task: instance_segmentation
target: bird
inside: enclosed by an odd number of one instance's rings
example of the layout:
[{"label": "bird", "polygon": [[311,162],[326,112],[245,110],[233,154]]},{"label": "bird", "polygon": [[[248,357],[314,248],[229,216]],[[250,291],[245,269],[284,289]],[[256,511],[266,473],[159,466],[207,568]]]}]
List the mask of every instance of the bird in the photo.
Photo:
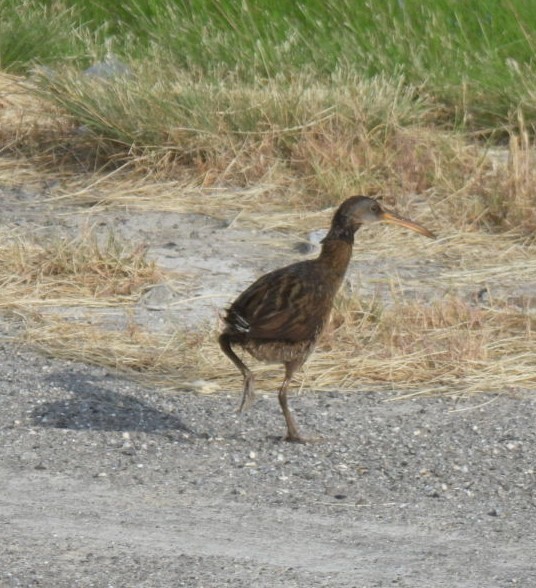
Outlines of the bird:
[{"label": "bird", "polygon": [[223,315],[223,328],[219,338],[219,344],[224,354],[229,358],[242,374],[244,386],[239,412],[245,411],[254,401],[254,375],[232,347],[240,347],[255,358],[264,362],[284,364],[285,376],[277,396],[285,419],[287,428],[286,441],[302,443],[308,442],[302,435],[288,404],[287,391],[294,373],[301,368],[314,349],[322,332],[329,321],[335,297],[342,284],[351,258],[355,233],[365,223],[377,221],[399,225],[430,238],[435,238],[434,234],[424,227],[389,210],[384,209],[376,199],[360,195],[349,197],[340,204],[333,217],[329,231],[321,242],[321,250],[318,257],[294,263],[261,276],[232,302]]}]

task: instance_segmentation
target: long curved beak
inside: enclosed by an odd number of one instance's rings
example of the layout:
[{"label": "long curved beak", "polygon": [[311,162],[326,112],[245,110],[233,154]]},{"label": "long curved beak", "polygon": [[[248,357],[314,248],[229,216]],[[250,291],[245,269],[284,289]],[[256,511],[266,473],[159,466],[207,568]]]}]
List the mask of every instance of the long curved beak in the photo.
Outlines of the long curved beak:
[{"label": "long curved beak", "polygon": [[435,239],[436,237],[433,233],[424,227],[408,219],[402,217],[393,212],[383,211],[380,216],[379,220],[386,223],[399,225],[430,238]]}]

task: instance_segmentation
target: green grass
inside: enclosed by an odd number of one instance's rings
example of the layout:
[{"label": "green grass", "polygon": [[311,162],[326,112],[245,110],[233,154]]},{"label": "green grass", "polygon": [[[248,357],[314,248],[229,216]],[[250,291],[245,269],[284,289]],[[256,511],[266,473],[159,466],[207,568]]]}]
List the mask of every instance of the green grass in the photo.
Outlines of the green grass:
[{"label": "green grass", "polygon": [[230,78],[245,83],[259,85],[270,79],[292,81],[299,71],[327,83],[342,72],[369,78],[379,75],[400,78],[435,98],[443,107],[444,121],[490,131],[512,122],[514,113],[522,107],[528,126],[536,121],[534,57],[536,45],[536,13],[530,0],[488,0],[469,3],[456,0],[438,0],[430,4],[417,0],[387,0],[383,2],[358,2],[351,0],[309,0],[301,3],[288,0],[276,3],[266,0],[236,2],[216,0],[134,0],[118,3],[69,0],[50,2],[0,0],[0,65],[4,70],[23,71],[38,63],[57,67],[71,61],[83,69],[91,60],[102,59],[109,49],[128,62],[158,59],[199,78],[220,81]]},{"label": "green grass", "polygon": [[91,132],[126,145],[174,147],[184,149],[192,147],[192,138],[200,151],[207,145],[216,145],[230,137],[239,142],[245,138],[261,139],[269,135],[280,142],[281,149],[307,129],[312,129],[329,120],[341,126],[351,126],[369,131],[379,127],[403,126],[424,123],[435,108],[430,100],[419,95],[418,89],[394,79],[378,76],[368,79],[349,74],[339,76],[329,82],[322,82],[307,74],[296,74],[291,84],[283,80],[275,80],[253,85],[230,79],[217,82],[210,78],[199,79],[176,68],[172,63],[155,60],[143,63],[131,63],[128,74],[107,80],[85,75],[72,68],[64,69],[61,76],[51,76],[46,69],[36,78],[44,96],[53,100]]},{"label": "green grass", "polygon": [[75,25],[74,10],[58,5],[50,7],[43,3],[26,0],[19,2],[14,2],[10,0],[0,0],[0,69],[10,72],[25,72],[36,63],[47,64],[68,62],[77,57],[81,57],[85,54],[87,47],[81,39],[81,29]]}]

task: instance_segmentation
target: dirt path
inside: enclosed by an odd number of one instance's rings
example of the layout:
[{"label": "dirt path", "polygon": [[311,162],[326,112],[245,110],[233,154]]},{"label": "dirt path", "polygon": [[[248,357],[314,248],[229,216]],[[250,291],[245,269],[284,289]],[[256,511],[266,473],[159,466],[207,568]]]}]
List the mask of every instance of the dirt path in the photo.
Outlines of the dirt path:
[{"label": "dirt path", "polygon": [[[26,545],[40,555],[31,565],[50,569],[50,576],[65,585],[91,585],[95,578],[84,577],[89,562],[98,560],[100,569],[106,569],[112,585],[125,585],[137,579],[127,567],[118,574],[113,561],[126,556],[130,561],[163,560],[163,568],[173,558],[196,559],[204,563],[199,566],[200,579],[194,575],[187,581],[188,569],[170,571],[165,585],[221,585],[228,581],[235,585],[298,585],[377,586],[393,584],[407,586],[492,586],[494,578],[514,578],[528,563],[523,554],[529,554],[534,544],[524,540],[514,545],[506,538],[484,548],[472,534],[434,530],[421,525],[357,520],[340,514],[311,515],[297,510],[232,503],[217,497],[194,500],[137,490],[125,492],[96,483],[87,484],[43,473],[29,473],[8,482],[3,506],[4,538],[13,545]],[[45,574],[41,581],[48,585]],[[209,571],[214,578],[208,582]]]},{"label": "dirt path", "polygon": [[98,368],[52,360],[7,347],[1,349],[2,383],[0,390],[0,527],[0,585],[10,586],[304,586],[504,587],[536,585],[536,514],[534,472],[536,437],[532,421],[536,402],[533,395],[481,397],[461,402],[429,398],[391,402],[392,396],[375,394],[305,394],[292,401],[305,430],[325,435],[324,442],[305,446],[282,443],[278,438],[284,427],[274,394],[261,397],[249,415],[239,418],[234,414],[237,396],[176,394],[147,388]]}]

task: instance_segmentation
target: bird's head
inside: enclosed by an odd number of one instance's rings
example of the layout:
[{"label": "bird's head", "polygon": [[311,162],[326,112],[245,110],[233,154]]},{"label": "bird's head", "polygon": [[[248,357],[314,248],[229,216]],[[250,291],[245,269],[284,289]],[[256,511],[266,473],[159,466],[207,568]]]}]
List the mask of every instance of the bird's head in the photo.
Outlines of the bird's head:
[{"label": "bird's head", "polygon": [[424,227],[408,219],[402,217],[392,211],[385,210],[377,200],[364,196],[352,196],[343,202],[339,207],[334,215],[330,232],[336,239],[339,234],[342,239],[345,235],[353,239],[353,235],[362,224],[376,221],[399,225],[421,234],[430,238],[435,238],[434,234]]}]

